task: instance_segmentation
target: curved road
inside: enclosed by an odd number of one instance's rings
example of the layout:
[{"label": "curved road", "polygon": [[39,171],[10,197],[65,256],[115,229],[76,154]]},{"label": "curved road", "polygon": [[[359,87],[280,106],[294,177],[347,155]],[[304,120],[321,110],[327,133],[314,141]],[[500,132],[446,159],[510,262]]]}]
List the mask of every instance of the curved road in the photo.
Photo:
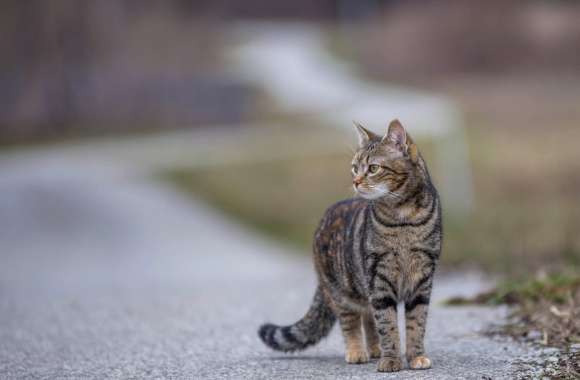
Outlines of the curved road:
[{"label": "curved road", "polygon": [[[482,308],[447,308],[436,305],[430,315],[427,346],[435,365],[432,370],[420,372],[405,371],[394,375],[375,373],[375,363],[353,366],[345,365],[338,328],[318,346],[299,354],[285,355],[269,351],[257,340],[256,329],[261,322],[291,323],[301,316],[309,303],[315,282],[309,259],[295,255],[241,227],[201,203],[193,201],[152,180],[133,162],[116,160],[113,150],[94,147],[50,149],[0,158],[0,344],[0,379],[390,379],[453,379],[512,378],[516,359],[533,351],[514,343],[488,339],[477,332],[503,315],[501,310]],[[475,293],[485,284],[475,275],[440,276],[435,285],[435,301],[451,295]]]}]

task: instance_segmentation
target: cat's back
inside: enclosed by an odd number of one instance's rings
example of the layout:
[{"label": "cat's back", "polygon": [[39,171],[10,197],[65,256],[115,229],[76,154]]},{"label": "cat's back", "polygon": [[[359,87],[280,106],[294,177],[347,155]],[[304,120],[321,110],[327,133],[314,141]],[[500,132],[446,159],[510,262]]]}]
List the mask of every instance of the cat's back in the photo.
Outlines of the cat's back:
[{"label": "cat's back", "polygon": [[348,238],[349,231],[358,214],[365,209],[368,204],[367,200],[360,198],[352,198],[340,201],[330,206],[325,212],[316,231],[314,238],[314,252],[317,253],[335,252],[341,249]]}]

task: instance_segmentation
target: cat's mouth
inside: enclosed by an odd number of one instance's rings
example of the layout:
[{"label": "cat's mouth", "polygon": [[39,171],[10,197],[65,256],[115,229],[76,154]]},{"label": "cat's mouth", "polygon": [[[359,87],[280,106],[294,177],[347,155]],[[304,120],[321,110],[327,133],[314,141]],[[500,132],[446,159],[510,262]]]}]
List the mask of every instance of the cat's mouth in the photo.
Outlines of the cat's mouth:
[{"label": "cat's mouth", "polygon": [[370,200],[379,198],[384,196],[387,192],[382,189],[378,188],[369,188],[361,185],[357,186],[355,186],[357,185],[353,186],[356,193],[362,197]]}]

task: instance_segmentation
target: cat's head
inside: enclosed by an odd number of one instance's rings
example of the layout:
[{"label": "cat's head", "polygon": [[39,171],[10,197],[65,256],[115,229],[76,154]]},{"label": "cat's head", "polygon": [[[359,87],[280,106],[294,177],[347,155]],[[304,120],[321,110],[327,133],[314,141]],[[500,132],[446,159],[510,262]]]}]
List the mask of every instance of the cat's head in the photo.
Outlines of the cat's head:
[{"label": "cat's head", "polygon": [[377,135],[355,122],[356,129],[359,139],[359,146],[352,160],[352,166],[353,186],[356,193],[367,199],[390,198],[394,199],[403,198],[406,192],[410,191],[417,181],[417,165],[420,157],[416,146],[402,125],[398,120],[393,120],[389,125],[387,133],[383,136]]}]

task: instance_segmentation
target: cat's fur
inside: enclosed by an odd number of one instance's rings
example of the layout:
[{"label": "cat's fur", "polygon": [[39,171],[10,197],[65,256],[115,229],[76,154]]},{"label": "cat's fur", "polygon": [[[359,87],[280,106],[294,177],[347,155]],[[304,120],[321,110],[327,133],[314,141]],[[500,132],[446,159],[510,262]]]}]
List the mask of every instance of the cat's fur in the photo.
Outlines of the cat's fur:
[{"label": "cat's fur", "polygon": [[366,363],[370,357],[379,358],[378,371],[399,371],[402,367],[397,320],[397,305],[404,302],[406,325],[406,357],[411,369],[431,368],[431,361],[425,354],[423,342],[434,271],[440,254],[442,236],[440,200],[431,180],[425,163],[412,140],[398,120],[393,120],[385,137],[378,136],[355,123],[359,137],[359,147],[353,159],[353,184],[360,197],[341,201],[327,210],[316,232],[314,242],[314,260],[319,282],[310,308],[304,317],[293,325],[282,327],[266,323],[258,331],[263,342],[273,349],[288,352],[300,350],[316,343],[329,333],[337,318],[340,324],[346,345],[346,362],[351,363]]}]

